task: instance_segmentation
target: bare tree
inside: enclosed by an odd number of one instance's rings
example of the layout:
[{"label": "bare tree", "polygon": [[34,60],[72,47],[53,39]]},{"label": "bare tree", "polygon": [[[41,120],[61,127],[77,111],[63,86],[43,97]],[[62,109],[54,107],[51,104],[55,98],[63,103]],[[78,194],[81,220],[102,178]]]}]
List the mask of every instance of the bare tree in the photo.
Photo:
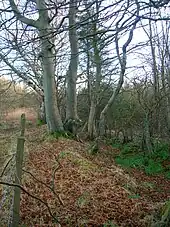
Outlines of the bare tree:
[{"label": "bare tree", "polygon": [[71,54],[68,72],[66,76],[66,83],[67,81],[66,88],[66,121],[65,125],[67,129],[73,133],[76,133],[76,121],[78,120],[77,107],[77,103],[76,84],[77,80],[78,60],[78,40],[76,24],[77,3],[77,0],[70,0],[69,7],[69,40],[70,44]]},{"label": "bare tree", "polygon": [[[139,20],[138,14],[139,16],[140,6],[138,0],[135,1],[136,5],[136,11],[135,13],[136,17],[131,28],[129,32],[128,38],[127,40],[122,47],[122,56],[120,55],[119,46],[119,39],[118,37],[121,30],[120,22],[124,19],[124,17],[129,6],[129,1],[127,4],[126,9],[121,17],[116,24],[116,28],[117,34],[116,32],[115,40],[117,56],[119,61],[120,67],[120,74],[118,83],[116,89],[114,90],[112,95],[108,101],[108,102],[102,111],[100,115],[99,130],[99,135],[103,136],[105,133],[105,120],[106,114],[111,106],[112,104],[113,106],[114,102],[118,95],[122,87],[124,81],[124,77],[126,68],[127,60],[127,48],[131,42],[133,37],[133,33]],[[124,21],[123,24],[125,23]]]},{"label": "bare tree", "polygon": [[13,12],[16,18],[28,26],[34,27],[34,28],[38,29],[41,46],[41,53],[40,57],[42,62],[43,74],[43,86],[45,102],[46,120],[47,120],[48,128],[50,132],[61,131],[63,130],[63,126],[59,112],[57,104],[56,92],[55,79],[55,59],[54,46],[53,29],[51,25],[50,24],[50,19],[48,13],[48,9],[46,5],[45,1],[37,1],[36,4],[38,10],[39,16],[38,20],[29,19],[22,14],[20,12],[17,7],[17,6],[13,0],[9,0],[10,5]]}]

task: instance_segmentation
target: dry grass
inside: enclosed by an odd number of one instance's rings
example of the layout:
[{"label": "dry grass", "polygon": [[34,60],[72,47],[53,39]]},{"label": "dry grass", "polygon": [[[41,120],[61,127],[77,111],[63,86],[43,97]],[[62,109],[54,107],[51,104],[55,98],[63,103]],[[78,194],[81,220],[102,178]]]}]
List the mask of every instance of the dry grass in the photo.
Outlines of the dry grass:
[{"label": "dry grass", "polygon": [[26,114],[26,119],[30,121],[35,122],[37,118],[37,114],[35,109],[33,108],[18,108],[7,112],[4,117],[4,120],[9,121],[19,121],[20,119],[21,114],[24,113]]}]

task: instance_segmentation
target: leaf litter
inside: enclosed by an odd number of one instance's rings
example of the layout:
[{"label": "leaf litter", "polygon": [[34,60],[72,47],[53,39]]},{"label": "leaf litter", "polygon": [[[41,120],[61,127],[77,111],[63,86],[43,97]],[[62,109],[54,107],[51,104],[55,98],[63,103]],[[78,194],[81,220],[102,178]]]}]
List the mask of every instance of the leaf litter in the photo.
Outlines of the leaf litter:
[{"label": "leaf litter", "polygon": [[[28,192],[41,200],[34,199],[25,193],[22,193],[21,202],[21,225],[28,226],[38,226],[36,227],[46,226],[102,226],[110,221],[118,226],[124,226],[128,227],[132,226],[137,227],[148,226],[144,218],[149,215],[161,204],[170,198],[170,186],[169,181],[160,176],[153,177],[147,176],[141,171],[135,170],[124,170],[115,164],[113,160],[108,156],[108,152],[119,152],[108,146],[101,147],[99,154],[93,156],[88,154],[88,150],[89,144],[85,142],[81,143],[76,141],[63,138],[48,140],[45,136],[45,127],[29,129],[26,134],[26,144],[28,152],[24,169],[23,182],[23,186]],[[50,214],[48,208],[56,219],[59,224],[56,223]],[[43,204],[48,204],[48,207]]]}]

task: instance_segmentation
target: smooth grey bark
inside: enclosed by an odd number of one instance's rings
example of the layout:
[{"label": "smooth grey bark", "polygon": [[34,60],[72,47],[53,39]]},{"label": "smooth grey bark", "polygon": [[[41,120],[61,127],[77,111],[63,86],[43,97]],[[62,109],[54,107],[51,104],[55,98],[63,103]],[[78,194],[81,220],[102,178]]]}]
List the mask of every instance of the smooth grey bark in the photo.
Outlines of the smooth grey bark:
[{"label": "smooth grey bark", "polygon": [[88,135],[89,139],[93,139],[95,132],[94,130],[95,126],[95,120],[96,108],[96,104],[94,98],[91,100],[89,115],[88,120]]},{"label": "smooth grey bark", "polygon": [[101,77],[101,62],[99,54],[97,47],[97,42],[96,40],[95,55],[96,70],[95,77],[95,81],[93,91],[91,91],[91,98],[90,109],[88,121],[88,135],[92,140],[95,135],[95,127],[96,109],[98,104],[99,96],[100,87]]},{"label": "smooth grey bark", "polygon": [[[90,138],[93,138],[95,136],[94,133],[96,113],[96,109],[98,104],[99,98],[100,87],[101,79],[101,60],[99,50],[97,45],[98,41],[97,35],[96,34],[93,38],[94,57],[95,65],[96,65],[95,80],[94,87],[91,96],[91,101],[90,112],[88,122],[88,134]],[[97,28],[97,26],[95,22],[94,24],[94,33],[96,32]]]},{"label": "smooth grey bark", "polygon": [[88,121],[88,135],[92,140],[95,135],[95,124],[96,112],[96,108],[98,103],[99,97],[100,86],[101,78],[101,61],[98,48],[97,45],[97,37],[94,37],[94,56],[96,67],[95,77],[95,81],[93,89],[93,92],[91,88],[91,98],[90,109]]},{"label": "smooth grey bark", "polygon": [[69,39],[71,51],[71,56],[69,66],[69,68],[66,79],[66,120],[68,120],[73,119],[71,120],[76,120],[78,119],[77,110],[77,102],[76,85],[77,79],[78,59],[78,41],[76,25],[76,20],[77,4],[77,0],[70,0],[69,9]]},{"label": "smooth grey bark", "polygon": [[[89,101],[90,107],[88,121],[88,136],[91,140],[92,139],[97,135],[95,135],[96,131],[95,126],[96,114],[96,110],[99,100],[99,96],[101,80],[101,60],[100,51],[98,45],[99,38],[98,37],[97,32],[97,28],[99,12],[99,5],[97,0],[95,3],[95,10],[96,12],[92,19],[92,31],[94,34],[94,36],[92,38],[92,46],[94,53],[93,62],[94,60],[95,68],[95,76],[93,81],[89,74],[88,77],[88,83]],[[88,67],[89,67],[90,56],[88,52],[90,48],[90,42],[88,39],[87,46],[87,60],[88,58],[87,66]],[[92,17],[90,10],[88,8],[87,2],[85,2],[86,9],[89,17]],[[87,72],[89,71],[89,69],[87,67]]]},{"label": "smooth grey bark", "polygon": [[45,107],[44,96],[43,96],[40,101],[40,105],[38,115],[38,119],[41,123],[42,124],[46,124],[47,122],[46,123],[46,118]]},{"label": "smooth grey bark", "polygon": [[18,5],[16,5],[14,0],[9,0],[10,5],[14,14],[16,18],[17,19],[25,24],[26,24],[33,27],[38,28],[39,28],[39,20],[36,20],[30,19],[22,15],[19,10],[17,6]]},{"label": "smooth grey bark", "polygon": [[88,103],[90,108],[89,110],[89,114],[87,123],[87,127],[88,137],[91,139],[93,139],[95,132],[95,122],[96,106],[96,102],[95,98],[93,94],[94,91],[92,87],[92,79],[90,73],[90,55],[89,53],[90,45],[91,44],[87,43],[87,48],[86,52],[87,56],[87,68],[86,72],[87,70],[88,90]]},{"label": "smooth grey bark", "polygon": [[16,18],[27,25],[35,27],[39,32],[39,36],[41,44],[41,56],[43,71],[43,84],[45,103],[46,119],[48,127],[49,132],[62,131],[63,131],[63,126],[59,112],[57,104],[56,92],[55,79],[55,61],[54,44],[53,31],[49,21],[48,12],[45,2],[45,0],[38,0],[36,1],[37,7],[39,13],[39,17],[38,20],[33,20],[26,17],[21,14],[18,9],[14,1],[15,0],[9,0],[12,9]]},{"label": "smooth grey bark", "polygon": [[55,75],[55,52],[54,47],[55,49],[53,34],[53,29],[50,25],[49,21],[48,12],[45,2],[45,1],[41,0],[37,0],[37,6],[39,10],[39,23],[40,25],[38,31],[39,29],[39,33],[41,44],[41,55],[42,59],[43,75],[43,79],[44,97],[45,105],[46,119],[49,131],[52,132],[59,131],[63,131],[63,126],[58,107],[57,102],[56,92]]}]

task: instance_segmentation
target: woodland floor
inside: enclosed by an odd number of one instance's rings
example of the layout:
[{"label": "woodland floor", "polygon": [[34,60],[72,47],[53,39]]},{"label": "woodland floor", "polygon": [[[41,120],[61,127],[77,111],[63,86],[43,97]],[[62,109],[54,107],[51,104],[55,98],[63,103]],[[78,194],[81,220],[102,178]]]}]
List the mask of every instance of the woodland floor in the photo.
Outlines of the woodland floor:
[{"label": "woodland floor", "polygon": [[[42,200],[38,200],[22,192],[21,207],[21,224],[26,227],[35,226],[39,227],[44,226],[68,226],[72,227],[79,226],[114,226],[137,227],[148,226],[148,221],[152,214],[162,203],[170,198],[170,182],[162,176],[151,177],[138,170],[125,170],[115,164],[113,157],[119,151],[109,146],[102,146],[98,154],[92,155],[88,154],[89,142],[79,142],[63,138],[55,139],[46,135],[46,130],[44,126],[42,127],[28,127],[26,133],[25,154],[26,152],[25,164],[23,180],[23,186],[28,193]],[[0,145],[10,144],[11,138],[15,134],[11,131],[4,130],[0,134]],[[47,207],[59,221],[60,225],[54,223]],[[54,187],[54,194],[49,187]],[[46,202],[46,206],[41,202]]]}]

